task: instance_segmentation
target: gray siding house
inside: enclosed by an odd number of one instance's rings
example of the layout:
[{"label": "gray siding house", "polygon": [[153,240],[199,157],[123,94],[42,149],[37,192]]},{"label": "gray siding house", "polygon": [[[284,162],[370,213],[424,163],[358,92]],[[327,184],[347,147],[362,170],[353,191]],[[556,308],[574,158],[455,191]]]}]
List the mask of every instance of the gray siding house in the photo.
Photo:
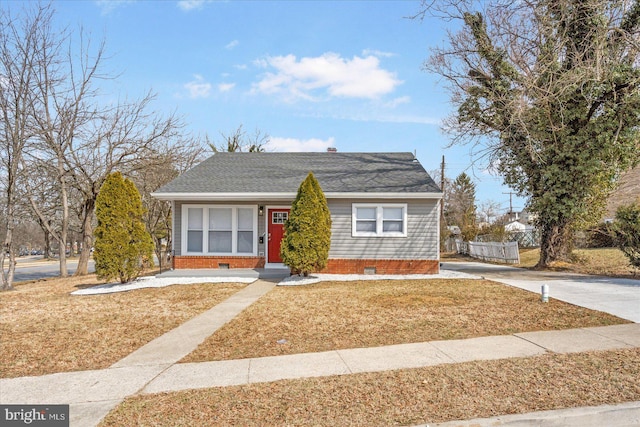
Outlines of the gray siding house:
[{"label": "gray siding house", "polygon": [[332,218],[332,233],[328,265],[323,272],[341,274],[434,274],[439,272],[439,206],[442,196],[440,189],[412,153],[217,153],[153,193],[155,198],[171,201],[173,214],[174,269],[210,268],[274,268],[283,266],[279,254],[284,225],[298,188],[309,172],[313,173],[325,193]]}]

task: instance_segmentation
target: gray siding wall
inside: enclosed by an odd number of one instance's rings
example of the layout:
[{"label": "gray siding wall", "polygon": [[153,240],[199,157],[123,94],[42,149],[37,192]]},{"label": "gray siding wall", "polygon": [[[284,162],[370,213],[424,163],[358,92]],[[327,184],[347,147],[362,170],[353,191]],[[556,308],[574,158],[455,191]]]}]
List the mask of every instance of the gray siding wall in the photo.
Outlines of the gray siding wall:
[{"label": "gray siding wall", "polygon": [[[438,259],[439,255],[438,246],[438,219],[439,213],[437,200],[411,200],[407,202],[407,237],[352,237],[352,203],[404,203],[400,200],[353,200],[334,199],[327,201],[332,215],[332,241],[329,258],[358,259]],[[176,255],[180,255],[182,250],[181,232],[182,224],[182,204],[226,204],[255,206],[259,205],[268,206],[284,206],[288,203],[278,202],[222,202],[176,201],[174,214],[174,249]],[[258,216],[258,236],[262,236],[265,232],[265,216]],[[265,244],[258,244],[258,254],[265,252]]]},{"label": "gray siding wall", "polygon": [[362,259],[438,259],[439,255],[438,244],[438,219],[439,213],[437,200],[407,200],[407,237],[352,237],[352,203],[404,203],[400,200],[329,200],[328,204],[332,215],[332,243],[329,254],[329,258]]}]

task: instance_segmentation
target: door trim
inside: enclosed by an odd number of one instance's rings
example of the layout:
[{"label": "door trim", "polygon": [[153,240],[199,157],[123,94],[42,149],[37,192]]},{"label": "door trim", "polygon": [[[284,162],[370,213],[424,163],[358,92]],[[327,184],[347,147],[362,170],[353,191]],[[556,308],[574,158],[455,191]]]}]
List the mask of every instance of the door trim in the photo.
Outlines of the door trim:
[{"label": "door trim", "polygon": [[285,264],[281,263],[269,263],[269,246],[268,234],[270,218],[269,209],[286,209],[291,210],[291,205],[268,205],[264,207],[265,213],[265,232],[266,236],[265,253],[265,268],[288,268]]}]

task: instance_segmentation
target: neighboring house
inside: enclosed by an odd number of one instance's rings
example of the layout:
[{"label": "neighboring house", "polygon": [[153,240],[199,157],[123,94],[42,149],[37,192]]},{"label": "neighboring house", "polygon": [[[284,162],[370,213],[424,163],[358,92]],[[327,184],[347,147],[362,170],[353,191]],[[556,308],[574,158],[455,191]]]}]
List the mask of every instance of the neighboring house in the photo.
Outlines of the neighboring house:
[{"label": "neighboring house", "polygon": [[508,212],[502,216],[501,220],[507,224],[515,222],[519,222],[522,224],[532,224],[537,218],[537,214],[532,213],[527,210],[522,210],[521,212],[513,211]]},{"label": "neighboring house", "polygon": [[537,220],[538,216],[537,214],[532,213],[525,209],[520,213],[519,217],[519,221],[525,224],[530,225],[531,225]]},{"label": "neighboring house", "polygon": [[285,222],[300,185],[309,172],[313,172],[326,196],[332,219],[332,233],[328,264],[324,272],[346,274],[376,273],[380,274],[439,273],[439,204],[442,192],[412,153],[327,153],[218,153],[154,192],[153,197],[172,202],[173,219],[174,269],[208,268],[259,268],[282,267],[280,248]]},{"label": "neighboring house", "polygon": [[451,226],[447,226],[447,229],[452,235],[457,236],[461,235],[461,230],[458,225],[455,225]]},{"label": "neighboring house", "polygon": [[517,221],[512,221],[506,224],[505,223],[504,230],[507,232],[527,232],[532,231],[536,228],[532,226],[516,220]]}]

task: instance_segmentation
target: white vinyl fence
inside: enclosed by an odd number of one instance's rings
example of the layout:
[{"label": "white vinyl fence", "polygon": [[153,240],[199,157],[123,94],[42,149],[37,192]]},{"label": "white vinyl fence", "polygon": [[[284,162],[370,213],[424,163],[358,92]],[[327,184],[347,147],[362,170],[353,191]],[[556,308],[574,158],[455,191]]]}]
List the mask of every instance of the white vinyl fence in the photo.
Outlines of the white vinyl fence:
[{"label": "white vinyl fence", "polygon": [[487,261],[501,262],[517,264],[520,262],[519,256],[518,241],[504,243],[494,242],[470,242],[456,241],[457,252]]}]

